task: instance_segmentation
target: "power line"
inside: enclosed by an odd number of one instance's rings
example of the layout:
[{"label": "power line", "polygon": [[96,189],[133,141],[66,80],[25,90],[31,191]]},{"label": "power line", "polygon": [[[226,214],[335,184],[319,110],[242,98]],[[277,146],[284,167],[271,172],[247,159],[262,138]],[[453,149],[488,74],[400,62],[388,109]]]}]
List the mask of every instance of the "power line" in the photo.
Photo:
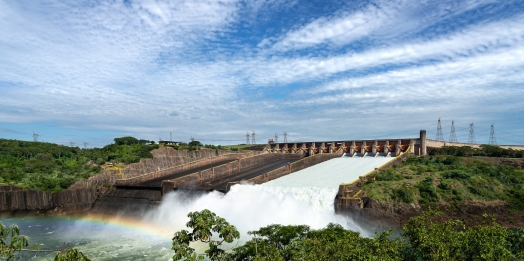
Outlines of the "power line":
[{"label": "power line", "polygon": [[476,144],[476,142],[474,132],[474,124],[472,123],[470,123],[470,129],[469,133],[468,142],[470,144]]},{"label": "power line", "polygon": [[451,130],[449,140],[449,142],[453,142],[457,143],[457,139],[455,130],[454,121],[452,120]]},{"label": "power line", "polygon": [[444,141],[442,132],[441,121],[440,116],[438,120],[437,132],[436,136],[436,140],[439,141],[443,142]]},{"label": "power line", "polygon": [[494,124],[491,124],[491,128],[490,135],[489,144],[492,145],[497,145],[497,144],[495,136]]}]

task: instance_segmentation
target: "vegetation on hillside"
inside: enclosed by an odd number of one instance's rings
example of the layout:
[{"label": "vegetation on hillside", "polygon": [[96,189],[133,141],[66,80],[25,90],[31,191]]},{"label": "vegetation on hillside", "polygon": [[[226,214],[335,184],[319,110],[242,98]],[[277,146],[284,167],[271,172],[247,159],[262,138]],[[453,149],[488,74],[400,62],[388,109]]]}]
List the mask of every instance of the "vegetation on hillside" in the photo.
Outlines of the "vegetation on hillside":
[{"label": "vegetation on hillside", "polygon": [[[397,260],[436,260],[440,261],[453,260],[524,260],[524,229],[510,230],[500,226],[492,217],[485,215],[484,223],[470,226],[460,221],[433,222],[433,218],[441,213],[434,211],[428,211],[419,216],[413,218],[401,229],[399,237],[391,238],[391,231],[376,234],[371,238],[362,237],[359,232],[347,230],[337,224],[330,224],[325,228],[316,230],[304,225],[270,225],[248,233],[254,237],[243,245],[234,248],[228,252],[220,248],[223,241],[231,242],[239,236],[235,227],[208,210],[189,213],[190,221],[186,224],[192,231],[183,231],[175,233],[173,240],[174,260],[226,260],[230,261],[251,260]],[[189,246],[190,242],[202,240],[209,243],[210,248],[200,256]],[[218,239],[211,237],[211,232],[215,232]]]},{"label": "vegetation on hillside", "polygon": [[107,162],[127,164],[137,162],[142,158],[152,158],[151,151],[159,146],[145,140],[141,140],[131,137],[115,138],[115,143],[102,148],[82,149],[75,147],[70,147],[49,143],[0,139],[0,183],[16,185],[24,188],[42,190],[50,192],[55,192],[68,187],[80,179],[85,179],[99,172],[103,164]]},{"label": "vegetation on hillside", "polygon": [[[450,202],[458,202],[466,200],[481,200],[485,201],[498,200],[507,201],[513,209],[522,209],[524,205],[524,171],[518,163],[524,161],[503,161],[482,157],[463,157],[439,155],[419,157],[412,156],[399,166],[385,168],[375,175],[375,180],[369,180],[361,185],[365,195],[380,201],[394,201],[408,203],[414,202],[427,205],[441,201]],[[461,151],[460,148],[454,151]]]},{"label": "vegetation on hillside", "polygon": [[441,155],[464,156],[480,156],[493,157],[516,158],[524,158],[524,151],[521,150],[505,149],[497,146],[484,144],[479,146],[479,148],[475,148],[468,146],[445,146],[441,148],[429,148],[429,155]]}]

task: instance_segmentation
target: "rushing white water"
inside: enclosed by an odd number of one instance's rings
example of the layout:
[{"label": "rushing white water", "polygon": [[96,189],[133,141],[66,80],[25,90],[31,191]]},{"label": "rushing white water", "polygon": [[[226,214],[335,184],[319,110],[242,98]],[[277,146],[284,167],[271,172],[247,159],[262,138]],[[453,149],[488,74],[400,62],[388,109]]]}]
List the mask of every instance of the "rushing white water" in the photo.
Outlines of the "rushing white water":
[{"label": "rushing white water", "polygon": [[338,223],[346,228],[366,234],[362,229],[353,223],[351,219],[334,213],[334,200],[337,190],[327,188],[288,188],[268,187],[257,185],[234,185],[226,195],[216,191],[196,196],[180,191],[172,192],[165,196],[159,208],[147,214],[145,219],[155,224],[161,224],[167,229],[178,231],[185,228],[185,224],[188,220],[187,213],[208,209],[235,225],[241,233],[242,241],[250,239],[246,233],[271,224],[294,225],[308,225],[312,228],[319,229],[330,223]]},{"label": "rushing white water", "polygon": [[393,157],[377,156],[379,157],[345,157],[332,159],[282,177],[263,184],[263,186],[274,187],[313,187],[334,188],[338,189],[339,185],[343,183],[347,183],[355,181],[361,176],[366,174],[378,167],[394,159]]}]

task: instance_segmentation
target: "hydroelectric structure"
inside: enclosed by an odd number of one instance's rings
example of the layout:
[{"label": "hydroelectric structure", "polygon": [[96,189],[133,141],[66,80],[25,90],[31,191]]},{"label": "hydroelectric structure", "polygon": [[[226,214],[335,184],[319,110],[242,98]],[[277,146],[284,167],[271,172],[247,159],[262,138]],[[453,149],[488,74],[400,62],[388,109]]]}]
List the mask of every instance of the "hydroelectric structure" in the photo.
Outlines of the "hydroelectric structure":
[{"label": "hydroelectric structure", "polygon": [[337,201],[334,208],[365,207],[365,201],[358,197],[358,189],[351,187],[357,180],[364,179],[382,167],[400,162],[407,154],[423,155],[427,153],[425,131],[421,131],[418,138],[367,140],[319,141],[267,144],[263,150],[247,154],[237,153],[219,155],[179,166],[134,175],[124,172],[116,181],[114,186],[93,204],[93,211],[103,213],[116,213],[124,209],[145,210],[157,205],[167,193],[175,190],[204,191],[219,191],[227,193],[233,185],[242,183],[251,184],[261,184],[265,187],[314,187],[334,190]]}]

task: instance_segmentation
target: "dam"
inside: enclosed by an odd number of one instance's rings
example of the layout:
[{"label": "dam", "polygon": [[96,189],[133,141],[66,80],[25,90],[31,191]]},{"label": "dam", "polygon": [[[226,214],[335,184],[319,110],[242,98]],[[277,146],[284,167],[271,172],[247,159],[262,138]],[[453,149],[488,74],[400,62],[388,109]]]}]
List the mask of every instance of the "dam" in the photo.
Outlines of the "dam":
[{"label": "dam", "polygon": [[[176,151],[171,148],[161,148],[152,152],[155,157],[125,166],[125,170],[119,169],[106,169],[101,174],[76,183],[68,189],[56,194],[18,190],[9,187],[0,191],[0,211],[46,211],[50,210],[69,211],[77,213],[88,212],[110,215],[124,211],[144,212],[157,206],[169,192],[181,190],[209,192],[216,191],[227,193],[233,185],[242,183],[255,184],[264,184],[283,177],[278,182],[293,184],[297,186],[309,186],[314,182],[316,186],[336,188],[338,184],[339,190],[336,196],[340,200],[353,198],[358,191],[349,184],[362,177],[370,175],[384,164],[392,164],[402,160],[402,155],[414,154],[423,155],[427,153],[425,131],[420,131],[420,137],[395,139],[322,141],[267,144],[259,151],[253,151],[246,153],[212,150],[190,151]],[[291,181],[296,175],[306,175]],[[340,206],[345,206],[350,203],[345,203]]]},{"label": "dam", "polygon": [[243,183],[279,187],[318,187],[338,190],[339,185],[356,181],[359,177],[367,175],[382,165],[395,160],[403,153],[423,154],[425,150],[424,143],[419,139],[412,139],[335,141],[327,142],[301,142],[278,144],[267,144],[261,151],[247,155],[219,155],[198,163],[169,169],[159,169],[153,172],[127,177],[116,180],[114,186],[94,203],[91,211],[95,213],[108,214],[131,212],[143,212],[158,205],[164,196],[169,192],[178,190],[201,191],[218,191],[227,193],[233,185]]}]

